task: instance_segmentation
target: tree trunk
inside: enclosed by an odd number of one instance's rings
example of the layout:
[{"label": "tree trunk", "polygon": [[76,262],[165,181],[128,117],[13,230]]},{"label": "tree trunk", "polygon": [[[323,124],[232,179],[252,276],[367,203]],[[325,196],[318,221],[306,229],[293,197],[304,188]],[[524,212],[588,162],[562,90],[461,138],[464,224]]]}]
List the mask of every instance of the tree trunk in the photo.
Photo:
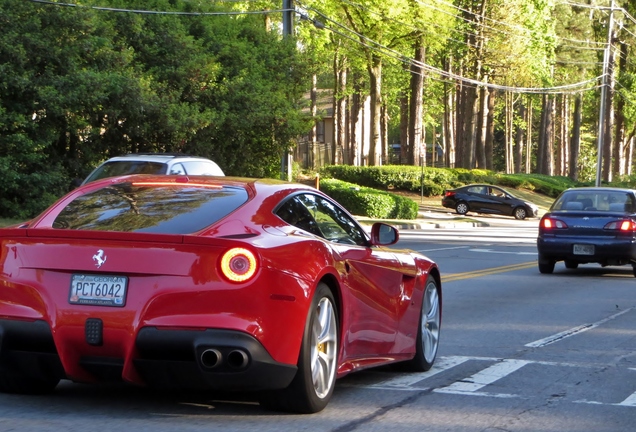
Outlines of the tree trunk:
[{"label": "tree trunk", "polygon": [[361,135],[359,132],[360,124],[361,99],[360,92],[362,91],[359,78],[354,75],[354,86],[350,110],[349,137],[351,152],[351,158],[350,163],[358,167],[361,163],[360,139]]},{"label": "tree trunk", "polygon": [[547,122],[546,123],[546,156],[547,167],[546,174],[551,176],[554,175],[554,142],[555,132],[554,127],[556,114],[555,99],[548,96]]},{"label": "tree trunk", "polygon": [[408,152],[407,149],[409,141],[409,135],[408,131],[409,127],[409,98],[407,92],[405,91],[400,99],[400,148],[399,163],[404,163],[408,160],[407,157]]},{"label": "tree trunk", "polygon": [[408,163],[411,165],[419,165],[421,156],[425,164],[426,151],[421,152],[423,142],[422,135],[422,120],[423,106],[422,99],[424,80],[424,72],[420,64],[424,63],[425,59],[425,50],[423,37],[418,37],[414,44],[414,61],[411,66],[410,87],[409,128]]},{"label": "tree trunk", "polygon": [[614,85],[614,71],[615,55],[611,49],[610,51],[608,65],[609,87],[606,92],[605,115],[605,125],[603,125],[603,180],[608,183],[612,181],[613,176],[612,169],[613,167],[612,160],[614,156],[613,152],[614,148],[612,140],[613,133],[612,132],[614,121],[613,115],[614,111],[613,107]]},{"label": "tree trunk", "polygon": [[565,176],[569,173],[569,160],[568,155],[569,151],[568,132],[571,121],[571,95],[563,95],[563,105],[561,125],[560,143],[561,165],[562,167],[560,175]]},{"label": "tree trunk", "polygon": [[336,54],[334,61],[334,66],[336,82],[336,86],[334,98],[334,108],[333,106],[334,118],[333,133],[331,153],[331,163],[337,165],[342,163],[343,150],[346,138],[346,92],[347,80],[346,57]]},{"label": "tree trunk", "polygon": [[464,133],[466,113],[465,95],[464,86],[461,81],[456,84],[455,95],[455,106],[456,108],[454,117],[455,119],[455,164],[456,167],[464,167],[464,160],[463,162],[464,152],[463,148],[464,144]]},{"label": "tree trunk", "polygon": [[489,93],[488,100],[487,130],[485,145],[486,169],[490,170],[494,170],[493,151],[494,145],[495,123],[494,114],[495,100],[498,93],[494,90]]},{"label": "tree trunk", "polygon": [[479,100],[476,87],[465,86],[463,100],[465,116],[463,116],[462,123],[462,167],[465,168],[471,169],[475,167],[476,126],[479,108]]},{"label": "tree trunk", "polygon": [[371,119],[370,142],[368,161],[368,166],[376,166],[380,164],[381,138],[381,118],[382,96],[381,92],[382,88],[381,82],[382,74],[382,57],[378,54],[372,54],[372,62],[368,67],[368,71],[370,79],[370,103]]},{"label": "tree trunk", "polygon": [[504,153],[505,159],[505,173],[513,173],[513,131],[514,109],[514,96],[511,92],[506,92],[505,95],[505,149]]},{"label": "tree trunk", "polygon": [[[625,117],[624,113],[625,105],[625,98],[619,97],[616,102],[615,121],[614,170],[614,174],[623,175],[627,172],[625,163],[626,159],[626,151],[628,146],[625,140],[626,131],[625,130]],[[620,53],[618,65],[618,73],[619,75],[626,73],[628,51],[625,42],[621,42],[620,47]]]},{"label": "tree trunk", "polygon": [[553,105],[553,99],[548,95],[543,95],[543,100],[541,116],[541,120],[539,128],[538,150],[537,159],[537,173],[542,174],[551,175],[551,161],[553,157],[551,153],[551,138],[553,131],[553,119],[552,115]]},{"label": "tree trunk", "polygon": [[309,148],[307,154],[308,159],[307,164],[309,168],[313,170],[317,168],[315,164],[316,159],[317,139],[317,75],[313,73],[312,78],[311,99],[310,108],[312,117],[314,120],[310,131],[309,140]]},{"label": "tree trunk", "polygon": [[387,107],[385,103],[383,103],[381,109],[381,145],[381,165],[389,164],[388,134],[388,121],[389,119]]},{"label": "tree trunk", "polygon": [[486,156],[485,145],[487,134],[487,122],[489,110],[488,109],[488,90],[485,86],[480,89],[479,112],[477,122],[476,151],[476,168],[486,169]]},{"label": "tree trunk", "polygon": [[[445,167],[455,168],[455,121],[456,109],[454,94],[452,90],[453,88],[446,82],[444,82],[444,90],[445,98],[447,102],[444,106],[443,144]],[[452,59],[445,59],[445,70],[450,71],[452,63]]]},{"label": "tree trunk", "polygon": [[514,173],[520,173],[523,171],[521,169],[523,157],[523,150],[525,134],[525,129],[520,125],[521,121],[525,120],[526,116],[526,109],[523,100],[519,103],[518,110],[518,114],[519,123],[515,127],[515,136],[514,159]]},{"label": "tree trunk", "polygon": [[574,102],[573,124],[570,136],[570,149],[569,172],[569,177],[573,180],[578,182],[578,160],[580,152],[581,127],[582,117],[582,94],[576,94]]},{"label": "tree trunk", "polygon": [[532,173],[532,157],[533,153],[532,148],[533,113],[533,99],[530,97],[528,97],[528,105],[526,121],[526,150],[525,173]]}]

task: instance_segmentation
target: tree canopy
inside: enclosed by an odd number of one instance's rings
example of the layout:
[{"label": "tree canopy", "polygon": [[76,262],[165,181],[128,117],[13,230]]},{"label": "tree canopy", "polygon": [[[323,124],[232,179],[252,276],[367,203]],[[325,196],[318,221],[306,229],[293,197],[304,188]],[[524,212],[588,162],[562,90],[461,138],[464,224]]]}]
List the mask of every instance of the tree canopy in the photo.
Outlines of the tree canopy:
[{"label": "tree canopy", "polygon": [[[197,5],[197,12],[207,12],[211,15],[195,15],[122,13],[86,7],[68,7],[17,0],[5,0],[0,8],[0,135],[0,216],[31,217],[65,192],[72,178],[83,177],[100,162],[110,157],[131,152],[179,152],[213,158],[228,175],[271,177],[279,172],[280,158],[292,139],[307,130],[307,123],[299,108],[307,79],[306,71],[293,42],[266,28],[262,15],[212,15],[220,10],[213,6]],[[193,6],[187,2],[157,0],[127,1],[100,1],[100,6],[138,10],[186,12]]]},{"label": "tree canopy", "polygon": [[[636,64],[632,47],[636,39],[636,5],[626,0],[569,2],[546,0],[294,0],[292,36],[282,35],[282,0],[196,2],[187,0],[89,0],[74,4],[55,1],[4,0],[0,5],[0,177],[0,216],[31,217],[66,191],[72,178],[83,177],[96,165],[109,157],[130,152],[178,152],[210,157],[230,176],[279,177],[281,156],[325,114],[306,115],[317,86],[333,94],[334,132],[325,140],[332,145],[333,163],[380,165],[389,162],[389,143],[401,143],[408,164],[440,164],[450,167],[492,169],[505,172],[533,172],[591,180],[601,158],[604,180],[632,174],[636,121]],[[440,157],[426,150],[440,147]]]}]

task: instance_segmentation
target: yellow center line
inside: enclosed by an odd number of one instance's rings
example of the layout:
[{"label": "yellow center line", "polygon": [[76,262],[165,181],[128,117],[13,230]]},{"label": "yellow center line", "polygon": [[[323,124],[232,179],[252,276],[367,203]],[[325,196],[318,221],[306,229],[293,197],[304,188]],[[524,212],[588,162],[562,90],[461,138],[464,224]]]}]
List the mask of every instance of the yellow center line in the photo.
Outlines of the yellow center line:
[{"label": "yellow center line", "polygon": [[442,275],[442,282],[449,282],[466,279],[479,277],[489,275],[511,271],[524,269],[533,267],[538,265],[536,261],[529,262],[523,263],[503,266],[491,268],[460,273]]}]

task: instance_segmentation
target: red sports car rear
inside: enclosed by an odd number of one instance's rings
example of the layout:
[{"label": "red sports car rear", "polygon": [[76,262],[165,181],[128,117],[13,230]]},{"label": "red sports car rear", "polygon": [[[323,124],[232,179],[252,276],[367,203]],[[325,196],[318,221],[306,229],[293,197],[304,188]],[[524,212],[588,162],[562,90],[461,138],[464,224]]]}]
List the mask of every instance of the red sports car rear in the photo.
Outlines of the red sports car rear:
[{"label": "red sports car rear", "polygon": [[76,189],[30,223],[0,230],[0,391],[31,393],[52,390],[62,378],[82,382],[121,380],[139,385],[268,391],[262,402],[273,408],[302,412],[317,412],[328,403],[336,377],[358,369],[397,361],[416,371],[431,368],[437,351],[441,313],[441,289],[439,271],[434,263],[418,253],[385,248],[399,239],[395,228],[377,223],[369,236],[342,207],[313,188],[266,180],[165,176],[130,176],[99,181]]}]

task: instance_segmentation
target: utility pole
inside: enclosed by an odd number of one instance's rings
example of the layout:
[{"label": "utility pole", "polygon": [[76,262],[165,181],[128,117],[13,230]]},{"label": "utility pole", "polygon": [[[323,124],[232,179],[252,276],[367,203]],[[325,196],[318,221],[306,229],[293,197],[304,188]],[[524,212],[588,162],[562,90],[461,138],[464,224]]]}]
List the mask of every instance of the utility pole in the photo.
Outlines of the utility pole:
[{"label": "utility pole", "polygon": [[612,0],[610,10],[609,8],[608,31],[608,35],[607,44],[604,51],[603,69],[600,106],[598,130],[597,157],[597,169],[595,186],[599,187],[601,183],[603,160],[603,151],[606,126],[606,107],[610,82],[610,62],[613,31],[613,20],[614,0]]},{"label": "utility pole", "polygon": [[[283,30],[283,37],[287,38],[293,34],[293,17],[294,15],[293,0],[283,0],[282,3],[283,14],[282,12]],[[286,147],[283,153],[281,163],[281,179],[287,181],[291,181],[291,157],[289,147]]]}]

